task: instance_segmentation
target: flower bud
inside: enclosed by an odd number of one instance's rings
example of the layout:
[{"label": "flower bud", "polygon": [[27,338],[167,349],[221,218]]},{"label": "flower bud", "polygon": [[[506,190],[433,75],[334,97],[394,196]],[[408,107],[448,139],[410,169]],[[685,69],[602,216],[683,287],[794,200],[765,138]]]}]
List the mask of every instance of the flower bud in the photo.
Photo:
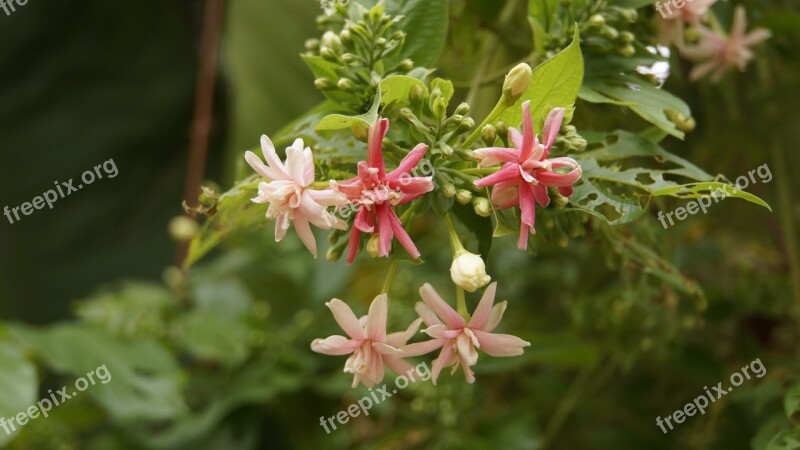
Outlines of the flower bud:
[{"label": "flower bud", "polygon": [[488,124],[482,128],[481,135],[483,140],[486,145],[490,146],[494,145],[494,143],[497,137],[497,130],[492,124]]},{"label": "flower bud", "polygon": [[346,78],[340,78],[337,83],[337,87],[341,90],[347,91],[353,89],[354,86],[352,81],[350,79]]},{"label": "flower bud", "polygon": [[461,122],[458,127],[458,131],[463,133],[464,132],[468,131],[474,127],[475,123],[474,119],[470,117],[465,117]]},{"label": "flower bud", "polygon": [[376,258],[380,257],[379,242],[379,234],[373,234],[368,241],[366,247],[367,252],[371,257]]},{"label": "flower bud", "polygon": [[434,101],[431,108],[433,113],[435,117],[443,117],[446,115],[447,101],[442,97],[437,97]]},{"label": "flower bud", "polygon": [[503,86],[503,95],[506,96],[506,104],[513,105],[523,93],[527,90],[531,80],[532,70],[530,66],[526,63],[521,63],[516,66],[506,75]]},{"label": "flower bud", "polygon": [[387,43],[387,41],[385,38],[381,37],[375,40],[375,45],[380,48],[383,47],[385,47]]},{"label": "flower bud", "polygon": [[322,45],[330,48],[336,50],[340,50],[342,43],[340,37],[332,31],[326,31],[323,35],[321,39]]},{"label": "flower bud", "polygon": [[349,64],[355,62],[356,58],[355,54],[349,53],[343,53],[341,57],[342,62],[346,63],[344,64]]},{"label": "flower bud", "polygon": [[603,36],[608,38],[612,40],[616,40],[619,36],[619,33],[617,29],[613,27],[606,25],[601,28],[600,33]]},{"label": "flower bud", "polygon": [[468,190],[462,189],[457,191],[455,197],[456,201],[460,204],[465,205],[471,202],[472,197],[472,193]]},{"label": "flower bud", "polygon": [[324,59],[328,61],[336,61],[338,58],[336,51],[329,47],[323,45],[320,50],[320,56]]},{"label": "flower bud", "polygon": [[369,130],[365,123],[361,121],[355,121],[351,127],[352,132],[354,137],[360,141],[364,142],[368,142]]},{"label": "flower bud", "polygon": [[450,145],[443,143],[440,146],[442,155],[447,158],[448,157],[452,156],[454,152],[453,148]]},{"label": "flower bud", "polygon": [[425,88],[418,84],[414,84],[410,89],[409,96],[409,100],[411,105],[416,109],[420,108],[424,102]]},{"label": "flower bud", "polygon": [[449,182],[445,183],[442,187],[442,192],[445,197],[450,198],[454,197],[456,194],[456,188],[454,184]]},{"label": "flower bud", "polygon": [[341,258],[343,251],[341,247],[337,246],[331,246],[328,250],[326,254],[326,259],[331,262],[334,262]]},{"label": "flower bud", "polygon": [[199,228],[196,221],[186,216],[177,216],[171,220],[169,224],[169,232],[171,237],[178,242],[185,242],[191,240],[196,234]]},{"label": "flower bud", "polygon": [[605,19],[602,15],[598,14],[594,14],[596,15],[591,16],[588,21],[589,25],[596,28],[599,28],[605,25]]},{"label": "flower bud", "polygon": [[496,126],[497,134],[499,136],[503,139],[508,139],[509,133],[509,129],[506,123],[502,121],[499,122],[497,122],[495,126]]},{"label": "flower bud", "polygon": [[330,80],[327,78],[322,77],[314,80],[314,84],[316,89],[321,90],[325,90],[330,89],[333,87]]},{"label": "flower bud", "polygon": [[569,202],[569,199],[566,197],[557,192],[554,192],[552,196],[553,203],[558,207],[562,207],[566,206]]},{"label": "flower bud", "polygon": [[619,33],[619,34],[622,41],[629,44],[633,42],[635,38],[634,34],[629,31],[623,31]]},{"label": "flower bud", "polygon": [[379,23],[384,17],[385,10],[383,2],[380,2],[370,9],[369,14],[369,19],[375,23]]},{"label": "flower bud", "polygon": [[486,285],[491,281],[491,277],[486,274],[485,264],[482,258],[478,255],[462,250],[455,256],[450,269],[451,277],[454,283],[466,291],[471,293]]},{"label": "flower bud", "polygon": [[632,45],[628,44],[619,49],[618,52],[621,56],[628,57],[630,57],[634,55],[636,50],[635,49]]},{"label": "flower bud", "polygon": [[406,59],[401,60],[399,64],[398,65],[398,69],[402,71],[406,71],[406,72],[411,70],[414,68],[414,64],[412,60],[408,58],[404,58]]},{"label": "flower bud", "polygon": [[459,104],[454,113],[462,116],[465,116],[469,114],[470,110],[470,106],[466,102],[462,102],[464,103]]},{"label": "flower bud", "polygon": [[307,50],[312,51],[318,50],[320,46],[320,42],[319,39],[309,39],[305,41],[304,45]]},{"label": "flower bud", "polygon": [[351,41],[352,37],[349,29],[345,28],[340,32],[339,36],[342,43],[348,43]]},{"label": "flower bud", "polygon": [[475,197],[473,200],[473,207],[476,214],[482,217],[490,217],[492,213],[491,205],[488,199],[483,197]]}]

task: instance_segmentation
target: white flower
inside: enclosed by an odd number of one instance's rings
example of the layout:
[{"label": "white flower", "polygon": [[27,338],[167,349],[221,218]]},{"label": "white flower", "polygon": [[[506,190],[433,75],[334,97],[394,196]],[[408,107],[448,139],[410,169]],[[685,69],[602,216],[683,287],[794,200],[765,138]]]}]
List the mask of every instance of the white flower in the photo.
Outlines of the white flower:
[{"label": "white flower", "polygon": [[474,292],[478,289],[486,285],[491,281],[491,277],[486,274],[485,264],[482,258],[478,255],[462,250],[455,257],[450,269],[452,279],[455,284],[469,292]]}]

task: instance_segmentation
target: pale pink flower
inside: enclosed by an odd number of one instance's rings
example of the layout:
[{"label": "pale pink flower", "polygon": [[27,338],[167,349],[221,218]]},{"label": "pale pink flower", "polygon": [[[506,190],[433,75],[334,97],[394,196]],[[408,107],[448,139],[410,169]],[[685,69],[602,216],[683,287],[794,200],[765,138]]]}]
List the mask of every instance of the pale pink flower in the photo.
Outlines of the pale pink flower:
[{"label": "pale pink flower", "polygon": [[361,232],[374,234],[376,225],[379,238],[378,252],[380,256],[388,256],[392,241],[395,237],[413,258],[419,258],[420,253],[403,227],[394,210],[395,206],[407,203],[433,190],[432,177],[421,177],[411,176],[410,172],[416,167],[427,151],[427,145],[419,144],[405,156],[396,169],[387,174],[382,153],[382,143],[389,126],[389,120],[384,118],[379,120],[371,127],[368,142],[368,160],[357,163],[358,176],[339,183],[339,187],[355,205],[359,206],[354,220],[347,253],[347,262],[352,263],[357,255]]},{"label": "pale pink flower", "polygon": [[694,0],[692,1],[687,1],[682,8],[675,7],[669,1],[657,2],[656,7],[661,14],[662,19],[659,20],[660,42],[664,45],[669,45],[674,42],[678,47],[683,47],[684,42],[683,39],[685,23],[697,27],[706,17],[709,9],[718,0]]},{"label": "pale pink flower", "polygon": [[388,299],[386,294],[381,294],[374,299],[370,306],[368,314],[359,320],[348,305],[339,299],[333,299],[326,304],[331,310],[336,321],[349,337],[334,335],[324,339],[315,339],[311,344],[311,349],[316,352],[328,355],[339,355],[352,354],[345,363],[344,372],[354,374],[352,387],[356,387],[360,382],[369,388],[380,382],[384,376],[384,364],[397,374],[407,374],[414,367],[400,358],[406,356],[402,350],[408,341],[417,331],[423,319],[417,319],[404,331],[387,335],[386,331],[388,307]]},{"label": "pale pink flower", "polygon": [[305,147],[302,139],[295,140],[292,146],[286,149],[286,160],[285,164],[280,160],[270,139],[265,135],[260,138],[266,165],[254,152],[246,151],[245,158],[249,165],[260,175],[270,182],[261,182],[258,187],[258,196],[251,200],[256,203],[270,203],[266,215],[267,219],[276,219],[275,237],[276,241],[282,241],[293,220],[298,237],[316,259],[317,253],[316,243],[310,224],[323,229],[335,228],[345,230],[347,225],[325,209],[330,206],[338,206],[348,203],[346,196],[337,190],[336,184],[332,181],[329,189],[315,190],[308,187],[314,182],[315,171],[311,148]]},{"label": "pale pink flower", "polygon": [[704,77],[710,73],[712,81],[717,82],[729,68],[736,67],[742,72],[755,55],[750,48],[764,41],[770,37],[770,33],[767,29],[761,28],[754,29],[750,33],[746,33],[747,26],[745,9],[741,6],[737,6],[734,13],[734,17],[729,36],[725,36],[703,26],[698,27],[701,37],[698,44],[683,49],[683,54],[690,59],[696,61],[702,61],[693,68],[690,73],[690,79],[694,81]]},{"label": "pale pink flower", "polygon": [[461,365],[468,383],[473,383],[475,379],[471,366],[477,364],[479,349],[491,356],[500,357],[517,356],[523,354],[523,348],[531,344],[513,335],[491,333],[501,320],[508,303],[504,301],[493,306],[497,282],[488,285],[469,323],[442,299],[427,282],[419,291],[424,303],[416,303],[416,311],[429,327],[423,331],[435,340],[406,346],[403,353],[407,356],[412,356],[441,347],[442,349],[432,368],[432,383],[436,384],[437,379],[443,368],[453,365],[453,373]]},{"label": "pale pink flower", "polygon": [[[522,133],[512,127],[509,131],[509,137],[516,148],[503,148],[495,147],[479,149],[474,152],[479,161],[479,167],[487,167],[503,162],[502,168],[497,172],[474,182],[477,187],[494,186],[491,197],[493,203],[499,210],[519,205],[521,212],[521,223],[518,247],[521,251],[527,249],[528,233],[535,234],[535,204],[545,208],[550,202],[547,186],[557,187],[560,194],[569,197],[573,191],[572,185],[580,179],[582,172],[580,165],[574,159],[567,157],[546,159],[560,129],[564,114],[564,109],[558,107],[551,110],[544,124],[542,136],[543,142],[539,142],[533,130],[530,101],[522,103],[523,119],[523,129]],[[568,173],[560,173],[557,169],[569,168]]]}]

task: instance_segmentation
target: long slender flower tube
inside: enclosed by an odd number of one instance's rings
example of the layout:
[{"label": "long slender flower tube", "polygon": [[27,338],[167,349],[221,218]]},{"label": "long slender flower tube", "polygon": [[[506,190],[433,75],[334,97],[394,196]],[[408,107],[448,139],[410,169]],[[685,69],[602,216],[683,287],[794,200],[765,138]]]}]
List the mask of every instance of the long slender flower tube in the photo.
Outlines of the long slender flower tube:
[{"label": "long slender flower tube", "polygon": [[441,351],[432,368],[432,381],[435,385],[439,375],[444,368],[453,365],[453,372],[461,365],[468,383],[474,383],[475,377],[471,367],[478,363],[478,348],[491,356],[500,357],[517,356],[523,354],[523,348],[530,346],[529,342],[512,335],[498,334],[492,332],[500,322],[505,311],[507,302],[502,302],[494,305],[497,282],[488,285],[472,317],[468,322],[440,297],[431,285],[426,283],[419,291],[424,303],[417,303],[416,311],[429,327],[423,331],[435,340],[416,344],[410,344],[404,351],[404,356],[414,356],[425,350],[430,351],[441,346]]},{"label": "long slender flower tube", "polygon": [[[563,121],[564,109],[556,108],[550,111],[543,127],[542,144],[538,140],[533,130],[530,101],[522,103],[523,121],[523,129],[522,133],[512,127],[509,131],[509,137],[516,148],[503,148],[495,147],[478,149],[474,152],[479,162],[479,167],[487,167],[503,162],[502,168],[497,172],[474,182],[477,187],[494,186],[491,195],[492,202],[498,210],[518,206],[521,211],[521,222],[518,249],[527,250],[528,234],[535,234],[535,204],[545,208],[550,202],[547,186],[557,187],[560,194],[569,197],[573,191],[572,185],[580,179],[582,172],[580,165],[574,159],[567,157],[547,158]],[[570,169],[565,174],[561,169]]]},{"label": "long slender flower tube", "polygon": [[401,359],[404,355],[402,348],[417,331],[423,320],[418,318],[404,331],[387,335],[386,329],[388,309],[388,298],[386,294],[381,294],[374,299],[370,306],[368,315],[359,320],[348,305],[339,299],[333,299],[326,304],[331,310],[336,321],[349,337],[334,335],[324,339],[315,339],[311,344],[311,349],[316,352],[328,355],[351,355],[345,363],[344,372],[353,374],[352,388],[361,383],[369,388],[382,381],[384,374],[384,364],[397,374],[404,374],[413,369],[411,365]]},{"label": "long slender flower tube", "polygon": [[296,139],[292,145],[286,149],[286,163],[280,160],[270,139],[265,134],[261,138],[262,151],[267,164],[251,151],[245,152],[245,158],[249,165],[260,175],[270,181],[260,183],[258,187],[258,196],[251,200],[256,203],[269,203],[266,215],[267,219],[276,219],[275,238],[277,242],[282,241],[293,220],[298,237],[316,259],[317,253],[316,242],[310,224],[323,229],[335,228],[345,230],[347,225],[328,211],[326,207],[343,205],[348,203],[347,197],[338,190],[335,183],[331,182],[329,189],[315,190],[308,187],[313,183],[315,174],[312,151],[309,147],[305,147],[302,139]]},{"label": "long slender flower tube", "polygon": [[354,205],[358,205],[358,210],[355,216],[347,253],[347,262],[352,263],[357,255],[361,233],[377,233],[379,237],[378,250],[379,256],[388,256],[394,237],[413,258],[419,258],[420,253],[403,227],[394,210],[395,206],[405,204],[433,190],[432,177],[419,177],[411,176],[411,172],[419,163],[427,151],[427,145],[419,144],[403,159],[395,170],[387,173],[382,153],[382,142],[388,130],[389,120],[384,118],[379,120],[371,127],[368,139],[368,160],[357,163],[358,177],[339,182],[339,188]]}]

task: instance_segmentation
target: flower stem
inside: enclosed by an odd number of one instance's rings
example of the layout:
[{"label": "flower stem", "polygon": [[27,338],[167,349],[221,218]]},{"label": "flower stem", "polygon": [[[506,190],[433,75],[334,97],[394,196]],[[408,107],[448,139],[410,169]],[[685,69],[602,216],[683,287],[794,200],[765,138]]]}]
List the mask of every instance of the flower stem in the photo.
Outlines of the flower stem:
[{"label": "flower stem", "polygon": [[465,296],[465,292],[463,288],[456,286],[457,312],[468,321],[469,319],[469,314],[467,310]]},{"label": "flower stem", "polygon": [[452,220],[451,213],[447,211],[444,215],[445,222],[447,226],[454,258],[462,251],[464,251],[464,248],[459,237]]},{"label": "flower stem", "polygon": [[493,121],[509,107],[506,102],[504,94],[498,101],[494,108],[481,124],[476,127],[471,134],[462,145],[465,148],[469,147],[477,138],[481,134],[483,127]]},{"label": "flower stem", "polygon": [[381,293],[388,294],[395,276],[398,268],[399,262],[398,260],[392,260],[390,264],[384,284]]}]

